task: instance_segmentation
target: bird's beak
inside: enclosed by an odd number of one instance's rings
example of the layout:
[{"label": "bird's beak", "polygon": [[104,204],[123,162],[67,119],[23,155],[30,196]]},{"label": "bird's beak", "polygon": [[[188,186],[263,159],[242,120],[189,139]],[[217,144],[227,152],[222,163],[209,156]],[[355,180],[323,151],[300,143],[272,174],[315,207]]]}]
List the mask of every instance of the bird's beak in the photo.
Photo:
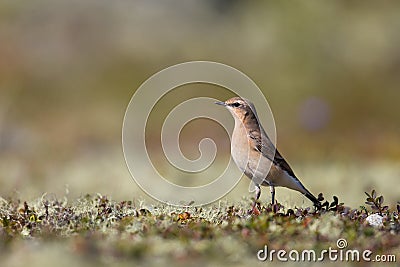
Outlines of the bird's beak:
[{"label": "bird's beak", "polygon": [[218,105],[226,106],[226,103],[224,102],[218,101],[214,103]]}]

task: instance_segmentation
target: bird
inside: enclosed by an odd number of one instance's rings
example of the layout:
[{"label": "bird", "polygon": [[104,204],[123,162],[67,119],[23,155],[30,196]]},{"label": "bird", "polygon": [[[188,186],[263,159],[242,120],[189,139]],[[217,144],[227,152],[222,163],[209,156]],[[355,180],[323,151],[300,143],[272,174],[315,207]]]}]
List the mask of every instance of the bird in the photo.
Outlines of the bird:
[{"label": "bird", "polygon": [[319,200],[301,183],[287,162],[280,153],[270,139],[259,121],[256,109],[252,102],[242,97],[233,97],[223,102],[219,101],[215,103],[228,109],[233,116],[235,121],[232,135],[231,146],[231,156],[238,167],[246,176],[252,180],[255,185],[255,200],[253,206],[253,211],[261,195],[261,186],[269,186],[272,199],[272,205],[275,205],[275,187],[285,187],[297,191],[301,193],[311,200],[316,208],[320,208],[321,204]]}]

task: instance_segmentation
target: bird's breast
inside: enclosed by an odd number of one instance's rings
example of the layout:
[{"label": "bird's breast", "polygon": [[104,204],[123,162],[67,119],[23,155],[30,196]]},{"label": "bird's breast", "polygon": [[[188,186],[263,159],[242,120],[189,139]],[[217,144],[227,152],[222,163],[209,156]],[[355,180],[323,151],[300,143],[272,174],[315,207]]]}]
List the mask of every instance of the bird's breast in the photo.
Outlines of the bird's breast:
[{"label": "bird's breast", "polygon": [[234,161],[241,171],[245,171],[249,158],[249,150],[250,148],[249,141],[245,127],[242,124],[238,125],[235,124],[235,127],[232,136],[231,147],[231,151],[232,157]]},{"label": "bird's breast", "polygon": [[[269,172],[272,162],[268,158],[264,157],[256,147],[255,141],[249,137],[246,128],[241,124],[236,124],[232,135],[231,150],[231,154],[234,161],[240,170],[245,173],[246,176],[251,179],[255,179],[254,181],[259,184],[272,183],[271,176],[267,176]],[[264,181],[265,178],[268,181]]]}]

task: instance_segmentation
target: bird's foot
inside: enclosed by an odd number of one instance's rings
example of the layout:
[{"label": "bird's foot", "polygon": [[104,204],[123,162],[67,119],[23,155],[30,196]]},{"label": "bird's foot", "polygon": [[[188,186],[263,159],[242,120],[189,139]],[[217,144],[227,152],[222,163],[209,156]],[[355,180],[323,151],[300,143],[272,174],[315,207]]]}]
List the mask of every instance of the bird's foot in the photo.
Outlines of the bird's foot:
[{"label": "bird's foot", "polygon": [[279,212],[283,207],[280,203],[276,202],[273,204],[271,203],[267,205],[267,211],[269,212],[273,212],[275,214]]},{"label": "bird's foot", "polygon": [[255,202],[252,206],[251,210],[248,211],[249,216],[250,215],[254,215],[256,216],[260,215],[261,212],[260,211],[259,203]]},{"label": "bird's foot", "polygon": [[274,214],[275,212],[275,214],[280,210],[281,206],[280,204],[276,202],[277,203],[272,204],[272,210]]}]

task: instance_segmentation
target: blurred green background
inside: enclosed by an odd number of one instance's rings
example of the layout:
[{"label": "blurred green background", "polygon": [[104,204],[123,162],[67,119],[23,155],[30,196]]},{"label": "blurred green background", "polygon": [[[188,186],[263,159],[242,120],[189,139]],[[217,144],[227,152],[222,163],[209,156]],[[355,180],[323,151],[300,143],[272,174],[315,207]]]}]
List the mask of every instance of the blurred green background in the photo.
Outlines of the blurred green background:
[{"label": "blurred green background", "polygon": [[[166,67],[183,62],[195,60],[217,61],[237,68],[252,78],[263,91],[275,116],[278,146],[302,181],[313,193],[323,192],[328,197],[336,195],[348,205],[363,205],[363,191],[376,188],[392,206],[398,199],[398,184],[400,176],[400,104],[400,21],[398,1],[237,1],[218,0],[198,1],[6,1],[0,1],[0,196],[16,195],[24,199],[39,196],[45,192],[74,196],[94,192],[110,195],[115,199],[147,198],[130,177],[124,161],[121,144],[121,131],[124,112],[134,91],[150,76]],[[223,100],[231,95],[226,91],[190,88],[174,94],[181,100],[197,96],[209,96]],[[306,199],[295,192],[279,189],[277,199],[290,204],[309,205]],[[247,195],[248,180],[244,179],[228,198],[234,200]],[[190,133],[184,141],[197,152],[197,143],[191,144]],[[155,130],[150,136],[156,144],[160,138]],[[216,143],[226,144],[224,134]],[[265,190],[261,200],[266,201],[269,196]]]}]

